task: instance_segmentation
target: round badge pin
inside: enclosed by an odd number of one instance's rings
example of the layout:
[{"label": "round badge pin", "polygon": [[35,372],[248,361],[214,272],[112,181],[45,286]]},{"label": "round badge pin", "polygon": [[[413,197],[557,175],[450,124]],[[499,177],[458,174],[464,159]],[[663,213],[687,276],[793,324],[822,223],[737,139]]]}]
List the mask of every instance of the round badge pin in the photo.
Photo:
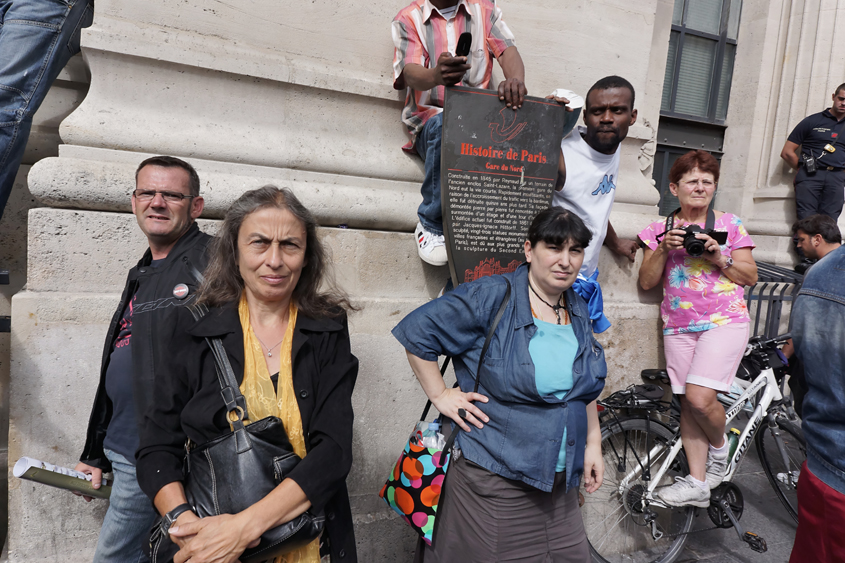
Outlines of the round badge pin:
[{"label": "round badge pin", "polygon": [[176,285],[173,290],[173,294],[176,298],[180,299],[184,299],[189,293],[189,289],[187,285],[179,283],[181,284]]}]

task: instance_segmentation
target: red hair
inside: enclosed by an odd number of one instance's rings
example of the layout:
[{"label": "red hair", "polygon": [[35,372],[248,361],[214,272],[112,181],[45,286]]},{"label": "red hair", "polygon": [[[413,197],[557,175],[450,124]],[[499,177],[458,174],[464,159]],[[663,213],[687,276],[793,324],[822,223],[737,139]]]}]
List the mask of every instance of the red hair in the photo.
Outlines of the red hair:
[{"label": "red hair", "polygon": [[677,159],[670,169],[669,176],[669,181],[674,184],[678,185],[683,176],[694,169],[698,168],[701,172],[712,174],[715,182],[718,183],[719,179],[719,163],[709,152],[701,150],[692,150]]}]

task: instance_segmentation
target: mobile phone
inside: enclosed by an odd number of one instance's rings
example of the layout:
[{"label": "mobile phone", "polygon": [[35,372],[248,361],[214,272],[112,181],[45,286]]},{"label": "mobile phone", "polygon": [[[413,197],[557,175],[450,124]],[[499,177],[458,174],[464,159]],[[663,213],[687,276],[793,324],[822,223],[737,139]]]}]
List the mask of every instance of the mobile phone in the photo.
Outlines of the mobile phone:
[{"label": "mobile phone", "polygon": [[460,35],[457,45],[455,53],[457,57],[464,57],[468,56],[471,48],[472,40],[472,34],[469,32],[465,32]]}]

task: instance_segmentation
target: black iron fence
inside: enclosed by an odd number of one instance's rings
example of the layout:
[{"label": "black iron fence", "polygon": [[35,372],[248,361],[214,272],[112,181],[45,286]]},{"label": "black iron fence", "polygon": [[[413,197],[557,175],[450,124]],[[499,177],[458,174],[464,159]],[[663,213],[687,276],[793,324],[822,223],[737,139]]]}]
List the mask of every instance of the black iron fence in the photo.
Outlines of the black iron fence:
[{"label": "black iron fence", "polygon": [[[799,291],[803,281],[803,276],[786,268],[763,262],[757,262],[758,274],[758,281],[755,285],[745,288],[745,294],[749,314],[751,318],[751,336],[762,336],[767,339],[772,338],[789,330],[791,323],[788,316],[793,302]],[[788,304],[786,313],[788,317],[784,318],[784,304]]]}]

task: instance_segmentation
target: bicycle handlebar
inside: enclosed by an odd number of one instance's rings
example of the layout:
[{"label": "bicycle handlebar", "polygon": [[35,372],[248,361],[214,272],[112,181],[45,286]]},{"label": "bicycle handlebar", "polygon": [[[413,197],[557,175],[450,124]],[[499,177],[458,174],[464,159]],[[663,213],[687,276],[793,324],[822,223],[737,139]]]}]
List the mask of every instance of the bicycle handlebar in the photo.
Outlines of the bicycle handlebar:
[{"label": "bicycle handlebar", "polygon": [[767,340],[761,340],[761,337],[754,337],[750,339],[748,346],[753,350],[761,350],[787,341],[792,338],[791,333],[786,333]]}]

